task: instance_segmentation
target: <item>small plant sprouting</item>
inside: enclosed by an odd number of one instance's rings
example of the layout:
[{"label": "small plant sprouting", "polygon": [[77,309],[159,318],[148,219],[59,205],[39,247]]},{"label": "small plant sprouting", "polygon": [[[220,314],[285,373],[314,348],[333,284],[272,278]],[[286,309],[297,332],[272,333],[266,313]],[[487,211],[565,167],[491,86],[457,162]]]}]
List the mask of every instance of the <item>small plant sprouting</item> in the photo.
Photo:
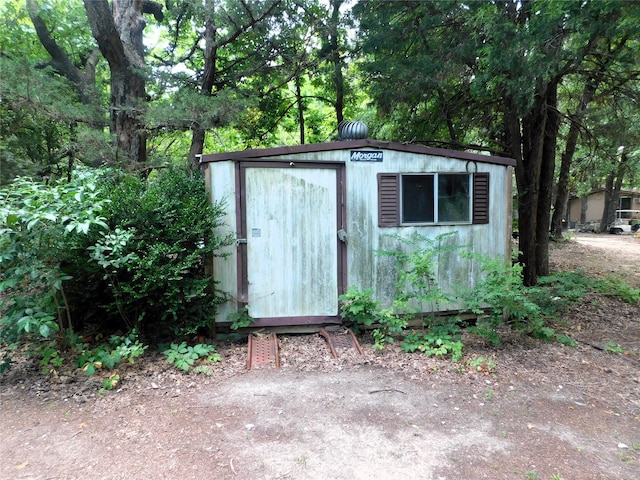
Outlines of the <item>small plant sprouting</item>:
[{"label": "small plant sprouting", "polygon": [[51,373],[55,373],[56,369],[60,368],[63,364],[64,360],[57,349],[51,346],[47,346],[41,351],[42,357],[38,365],[41,367],[41,373],[44,375]]},{"label": "small plant sprouting", "polygon": [[250,326],[254,322],[254,318],[250,316],[249,311],[249,306],[245,305],[239,312],[232,313],[227,316],[227,320],[232,322],[230,328],[233,330],[237,330],[241,328],[245,328]]},{"label": "small plant sprouting", "polygon": [[623,353],[623,349],[617,343],[613,341],[609,341],[605,346],[605,350],[610,353]]},{"label": "small plant sprouting", "polygon": [[487,388],[487,389],[485,392],[485,399],[488,400],[492,400],[494,397],[494,393],[492,389],[491,388]]},{"label": "small plant sprouting", "polygon": [[355,330],[359,330],[358,326],[377,326],[372,332],[372,336],[374,340],[374,349],[382,351],[387,343],[394,343],[394,337],[402,334],[407,325],[407,321],[405,317],[394,313],[392,309],[381,309],[378,302],[373,299],[373,289],[368,289],[361,291],[350,287],[347,293],[340,297],[341,304],[340,313],[341,316],[354,322],[356,327]]},{"label": "small plant sprouting", "polygon": [[492,359],[481,356],[471,359],[469,359],[466,363],[467,366],[473,370],[483,374],[488,375],[494,371],[495,367],[495,363]]},{"label": "small plant sprouting", "polygon": [[137,358],[144,354],[148,346],[141,343],[138,338],[138,333],[136,329],[132,329],[132,331],[126,336],[111,335],[108,343],[102,343],[91,349],[83,349],[77,360],[77,365],[85,371],[86,375],[93,375],[95,372],[104,368],[112,369],[124,360],[133,364]]},{"label": "small plant sprouting", "polygon": [[[212,363],[221,361],[220,355],[215,353],[215,347],[212,345],[200,343],[190,347],[187,343],[183,341],[181,344],[173,343],[161,352],[167,356],[167,361],[172,364],[177,368],[187,372],[193,367],[198,368],[194,366],[197,360],[202,360],[207,363]],[[198,370],[198,373],[203,373],[202,371]]]},{"label": "small plant sprouting", "polygon": [[462,358],[463,344],[461,338],[462,334],[461,330],[457,322],[436,324],[426,327],[425,332],[412,331],[406,335],[401,346],[406,352],[412,352],[417,350],[431,356],[450,356],[455,363]]},{"label": "small plant sprouting", "polygon": [[110,391],[114,389],[117,385],[119,383],[120,377],[117,373],[113,372],[115,373],[110,374],[108,377],[103,380],[103,388],[106,390]]}]

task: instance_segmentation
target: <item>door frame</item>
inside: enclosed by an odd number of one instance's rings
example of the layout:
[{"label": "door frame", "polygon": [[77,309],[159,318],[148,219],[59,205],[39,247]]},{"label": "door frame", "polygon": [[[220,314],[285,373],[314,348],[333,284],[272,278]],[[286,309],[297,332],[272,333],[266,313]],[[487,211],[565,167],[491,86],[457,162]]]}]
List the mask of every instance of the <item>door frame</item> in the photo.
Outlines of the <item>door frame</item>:
[{"label": "door frame", "polygon": [[[236,194],[237,270],[238,299],[237,306],[238,312],[248,305],[249,292],[247,254],[247,241],[246,208],[247,204],[245,176],[247,168],[285,168],[308,169],[330,169],[336,172],[336,224],[338,230],[346,230],[346,168],[344,162],[317,162],[289,160],[284,161],[244,160],[236,163]],[[342,324],[342,319],[339,314],[335,316],[291,316],[258,318],[251,325],[258,327],[327,324]],[[338,297],[346,292],[347,284],[347,246],[345,242],[340,240],[336,231],[335,239],[337,243],[337,277]]]}]

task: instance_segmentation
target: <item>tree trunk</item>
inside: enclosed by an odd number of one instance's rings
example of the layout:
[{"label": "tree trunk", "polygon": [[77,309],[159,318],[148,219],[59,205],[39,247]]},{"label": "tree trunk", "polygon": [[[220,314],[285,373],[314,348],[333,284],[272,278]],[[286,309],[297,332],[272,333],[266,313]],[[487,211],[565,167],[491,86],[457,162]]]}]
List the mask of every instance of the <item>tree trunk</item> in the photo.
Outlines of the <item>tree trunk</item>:
[{"label": "tree trunk", "polygon": [[305,144],[305,129],[304,108],[304,104],[301,89],[301,83],[300,76],[296,75],[295,79],[296,97],[296,101],[298,108],[298,118],[300,137],[300,144],[303,145]]},{"label": "tree trunk", "polygon": [[335,88],[335,101],[336,121],[338,126],[344,119],[344,88],[343,65],[340,50],[338,29],[340,18],[340,10],[343,0],[332,0],[331,3],[332,12],[329,27],[329,44],[330,58],[334,68],[334,73],[333,77]]},{"label": "tree trunk", "polygon": [[620,160],[616,167],[607,177],[605,189],[605,204],[603,214],[600,223],[600,233],[608,231],[608,225],[615,220],[616,216],[615,212],[618,208],[624,175],[627,165],[628,156],[626,150],[623,150],[621,154]]},{"label": "tree trunk", "polygon": [[[204,33],[205,45],[204,59],[205,65],[200,87],[200,95],[211,96],[217,73],[218,46],[216,42],[217,27],[215,21],[215,4],[214,0],[206,0],[205,5],[206,16],[205,17],[205,29]],[[203,126],[199,125],[195,125],[192,129],[192,137],[189,154],[189,159],[192,170],[198,169],[199,165],[198,155],[202,154],[204,147],[206,132]]]},{"label": "tree trunk", "polygon": [[519,245],[521,253],[519,259],[523,266],[523,280],[525,285],[532,286],[536,284],[538,275],[537,270],[538,263],[537,256],[539,249],[537,245],[540,240],[538,236],[539,232],[538,223],[540,216],[538,212],[540,200],[540,182],[547,115],[546,94],[546,85],[540,84],[537,89],[536,103],[527,116],[523,118],[521,124],[522,133],[520,145],[512,145],[512,152],[521,151],[521,161],[516,170],[516,178],[518,189]]},{"label": "tree trunk", "polygon": [[145,64],[142,34],[146,24],[143,18],[143,0],[113,0],[112,9],[106,0],[83,0],[92,31],[102,54],[108,61],[110,69],[110,127],[117,140],[118,152],[125,156],[124,162],[130,169],[138,169],[146,163],[146,132],[142,117],[145,107],[146,97],[144,71]]},{"label": "tree trunk", "polygon": [[555,161],[558,133],[560,125],[560,117],[557,107],[557,90],[558,85],[555,80],[547,88],[544,112],[546,117],[541,156],[541,167],[539,181],[539,201],[537,210],[536,255],[536,276],[549,276],[549,269],[550,212],[552,204]]},{"label": "tree trunk", "polygon": [[568,201],[569,193],[569,187],[570,171],[579,136],[580,128],[580,123],[584,117],[588,104],[592,99],[597,87],[597,82],[587,81],[582,93],[579,105],[575,113],[570,116],[570,129],[566,141],[566,146],[561,158],[561,163],[558,181],[558,189],[552,221],[551,233],[554,238],[562,238],[562,223],[563,219],[566,214],[566,205]]},{"label": "tree trunk", "polygon": [[92,104],[97,96],[95,88],[95,70],[98,59],[98,49],[94,50],[86,59],[82,69],[78,68],[50,34],[49,31],[39,13],[39,6],[36,0],[27,0],[26,4],[28,12],[37,34],[39,40],[42,45],[47,51],[51,57],[50,65],[54,68],[57,73],[63,76],[73,84],[79,96],[82,103],[86,105]]}]

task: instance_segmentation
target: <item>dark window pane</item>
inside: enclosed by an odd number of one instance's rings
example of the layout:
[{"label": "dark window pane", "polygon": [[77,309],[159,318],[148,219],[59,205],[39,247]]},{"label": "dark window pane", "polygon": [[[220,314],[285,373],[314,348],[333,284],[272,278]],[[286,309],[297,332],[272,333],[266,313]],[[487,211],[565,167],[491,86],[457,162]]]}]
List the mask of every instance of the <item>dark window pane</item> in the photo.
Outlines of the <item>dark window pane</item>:
[{"label": "dark window pane", "polygon": [[433,175],[402,175],[402,223],[425,223],[434,221],[434,179]]},{"label": "dark window pane", "polygon": [[440,174],[438,177],[438,222],[466,222],[470,221],[470,188],[469,175],[465,174]]}]

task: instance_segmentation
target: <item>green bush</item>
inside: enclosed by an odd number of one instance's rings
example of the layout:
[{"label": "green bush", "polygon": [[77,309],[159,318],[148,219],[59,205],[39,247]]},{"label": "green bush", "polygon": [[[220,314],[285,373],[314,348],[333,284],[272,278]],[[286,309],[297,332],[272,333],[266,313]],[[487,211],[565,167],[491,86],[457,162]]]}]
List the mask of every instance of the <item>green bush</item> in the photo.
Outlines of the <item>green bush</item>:
[{"label": "green bush", "polygon": [[[146,333],[162,330],[180,336],[210,326],[222,296],[215,291],[215,282],[205,268],[207,260],[231,240],[214,234],[222,216],[221,205],[210,205],[201,175],[174,166],[155,172],[148,178],[111,169],[77,169],[71,180],[46,183],[20,178],[0,191],[0,342],[16,342],[23,334],[35,334],[45,338],[56,333],[63,342],[73,337],[73,328],[89,323],[104,334],[124,327],[127,332],[138,326]],[[106,353],[96,362],[111,363],[111,351]],[[4,371],[10,364],[10,358],[4,357],[0,365]]]},{"label": "green bush", "polygon": [[93,322],[112,323],[118,321],[129,329],[138,326],[147,334],[162,331],[169,331],[176,335],[189,334],[210,326],[218,305],[222,299],[209,272],[205,271],[206,262],[224,245],[229,244],[230,238],[221,238],[213,232],[219,226],[222,213],[221,205],[210,205],[201,175],[174,166],[155,172],[149,179],[120,173],[111,176],[101,185],[109,201],[105,216],[110,229],[92,238],[87,248],[89,255],[80,259],[76,269],[83,274],[76,276],[74,292],[76,305],[95,305],[100,307],[92,312]]},{"label": "green bush", "polygon": [[34,333],[46,338],[55,332],[72,327],[71,305],[67,296],[67,284],[71,277],[66,267],[75,257],[87,254],[77,250],[78,244],[85,242],[93,233],[108,228],[103,212],[109,200],[101,197],[97,182],[100,175],[90,170],[79,169],[70,181],[45,183],[20,178],[0,191],[0,293],[0,339],[14,341],[21,335]]}]

